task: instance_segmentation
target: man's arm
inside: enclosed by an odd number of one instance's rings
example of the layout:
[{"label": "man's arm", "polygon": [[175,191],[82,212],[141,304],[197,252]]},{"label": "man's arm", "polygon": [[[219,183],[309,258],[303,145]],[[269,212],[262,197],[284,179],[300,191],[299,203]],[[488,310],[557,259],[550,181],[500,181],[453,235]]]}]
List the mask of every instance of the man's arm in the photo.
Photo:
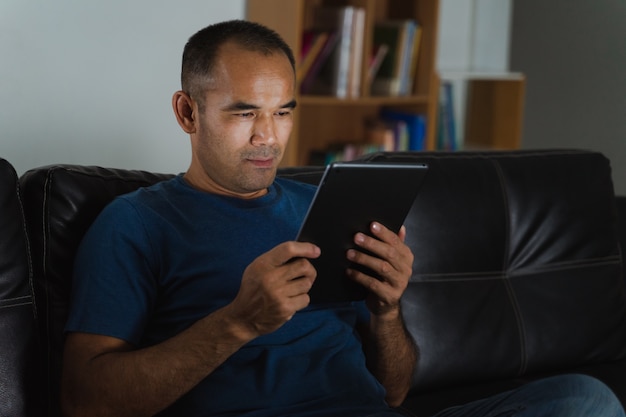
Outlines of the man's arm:
[{"label": "man's arm", "polygon": [[83,333],[70,333],[65,344],[62,384],[62,404],[65,415],[97,417],[104,416],[152,416],[170,405],[212,372],[245,344],[256,337],[276,330],[309,303],[308,292],[315,278],[315,270],[307,259],[319,256],[319,248],[307,243],[287,242],[262,255],[246,268],[238,295],[232,303],[200,320],[176,336],[157,345],[137,350],[129,344],[117,338]]},{"label": "man's arm", "polygon": [[65,344],[62,389],[62,401],[64,412],[69,416],[152,416],[171,404],[209,374],[253,336],[240,324],[231,320],[227,311],[219,310],[194,325],[179,335],[160,344],[148,348],[137,350],[123,340],[105,336],[83,333],[69,333]]},{"label": "man's arm", "polygon": [[405,398],[410,387],[412,375],[417,361],[418,351],[403,322],[399,308],[383,317],[372,314],[370,323],[364,334],[364,346],[368,367],[385,388],[387,392],[386,400],[390,406],[399,406]]},{"label": "man's arm", "polygon": [[406,230],[403,226],[398,236],[378,223],[372,223],[371,231],[375,238],[359,233],[355,236],[355,244],[376,255],[375,257],[356,250],[348,250],[348,258],[352,261],[366,266],[379,274],[380,280],[352,269],[348,271],[350,278],[365,286],[370,292],[366,301],[371,317],[368,328],[362,332],[368,367],[386,389],[387,393],[387,402],[392,406],[399,406],[407,395],[418,356],[418,350],[403,322],[400,305],[400,299],[407,286],[412,273],[413,255],[409,247],[404,244]]}]

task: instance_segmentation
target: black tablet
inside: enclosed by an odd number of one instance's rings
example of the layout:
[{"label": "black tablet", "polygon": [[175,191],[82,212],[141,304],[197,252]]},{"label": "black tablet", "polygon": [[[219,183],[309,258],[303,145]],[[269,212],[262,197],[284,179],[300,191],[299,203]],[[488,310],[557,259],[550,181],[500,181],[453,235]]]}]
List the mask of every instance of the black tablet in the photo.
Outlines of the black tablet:
[{"label": "black tablet", "polygon": [[350,280],[345,274],[348,267],[362,270],[375,277],[373,271],[353,264],[347,260],[346,253],[349,248],[357,248],[353,241],[355,233],[362,232],[371,235],[369,228],[371,222],[376,221],[397,233],[400,229],[416,197],[427,172],[427,164],[412,163],[336,162],[327,166],[298,235],[297,240],[315,243],[322,249],[320,257],[311,261],[317,271],[317,278],[309,293],[312,303],[353,301],[363,299],[366,293],[364,288]]}]

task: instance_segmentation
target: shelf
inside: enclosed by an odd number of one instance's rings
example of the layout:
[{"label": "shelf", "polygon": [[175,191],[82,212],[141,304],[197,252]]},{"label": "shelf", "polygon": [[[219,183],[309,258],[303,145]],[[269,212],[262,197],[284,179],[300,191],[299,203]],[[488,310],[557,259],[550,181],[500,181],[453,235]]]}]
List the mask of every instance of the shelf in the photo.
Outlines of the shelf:
[{"label": "shelf", "polygon": [[508,80],[515,81],[524,80],[526,76],[522,73],[516,72],[476,71],[456,71],[442,70],[439,77],[443,80]]},{"label": "shelf", "polygon": [[427,104],[429,101],[429,97],[424,95],[418,96],[394,97],[379,97],[377,96],[363,97],[351,99],[342,99],[326,96],[301,95],[298,99],[299,104],[316,105],[349,106],[376,106],[399,105],[410,105]]}]

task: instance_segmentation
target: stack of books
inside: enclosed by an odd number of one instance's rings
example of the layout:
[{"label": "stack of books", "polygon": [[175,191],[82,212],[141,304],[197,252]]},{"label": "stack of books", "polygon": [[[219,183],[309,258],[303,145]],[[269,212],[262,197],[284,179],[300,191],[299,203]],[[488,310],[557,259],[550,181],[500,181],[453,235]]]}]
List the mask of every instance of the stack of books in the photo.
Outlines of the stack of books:
[{"label": "stack of books", "polygon": [[362,72],[363,48],[365,21],[365,8],[350,6],[337,7],[328,6],[322,6],[315,9],[313,28],[303,32],[301,59],[298,71],[298,78],[301,94],[326,95],[342,98],[355,98],[360,96]]},{"label": "stack of books", "polygon": [[386,108],[382,108],[378,116],[365,121],[363,139],[358,142],[349,142],[338,140],[325,149],[311,151],[309,158],[309,164],[316,165],[325,165],[338,160],[345,161],[353,160],[365,154],[382,151],[421,151],[426,149],[426,118],[423,114]]},{"label": "stack of books", "polygon": [[365,8],[353,6],[321,6],[315,9],[312,29],[303,31],[301,58],[298,70],[298,78],[301,94],[326,95],[342,98],[356,98],[360,96],[362,83],[366,83],[366,88],[372,95],[387,96],[411,96],[416,72],[421,41],[422,27],[413,19],[383,20],[375,24],[373,36],[373,50],[364,58]]},{"label": "stack of books", "polygon": [[400,20],[387,20],[376,23],[374,30],[374,43],[375,49],[385,44],[387,51],[378,70],[373,78],[371,86],[371,94],[382,96],[404,96],[411,95],[416,72],[421,42],[422,27],[414,19],[402,19]]}]

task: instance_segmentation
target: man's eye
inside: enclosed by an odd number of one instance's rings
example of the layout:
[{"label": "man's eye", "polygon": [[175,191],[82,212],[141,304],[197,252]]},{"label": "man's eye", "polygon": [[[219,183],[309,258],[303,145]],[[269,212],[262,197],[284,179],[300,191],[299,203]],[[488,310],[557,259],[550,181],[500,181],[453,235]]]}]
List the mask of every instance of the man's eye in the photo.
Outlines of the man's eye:
[{"label": "man's eye", "polygon": [[282,117],[283,116],[287,116],[291,114],[291,110],[284,110],[277,112],[277,115]]},{"label": "man's eye", "polygon": [[245,118],[250,118],[254,116],[254,113],[250,112],[245,112],[244,113],[240,113],[236,114],[240,117]]}]

